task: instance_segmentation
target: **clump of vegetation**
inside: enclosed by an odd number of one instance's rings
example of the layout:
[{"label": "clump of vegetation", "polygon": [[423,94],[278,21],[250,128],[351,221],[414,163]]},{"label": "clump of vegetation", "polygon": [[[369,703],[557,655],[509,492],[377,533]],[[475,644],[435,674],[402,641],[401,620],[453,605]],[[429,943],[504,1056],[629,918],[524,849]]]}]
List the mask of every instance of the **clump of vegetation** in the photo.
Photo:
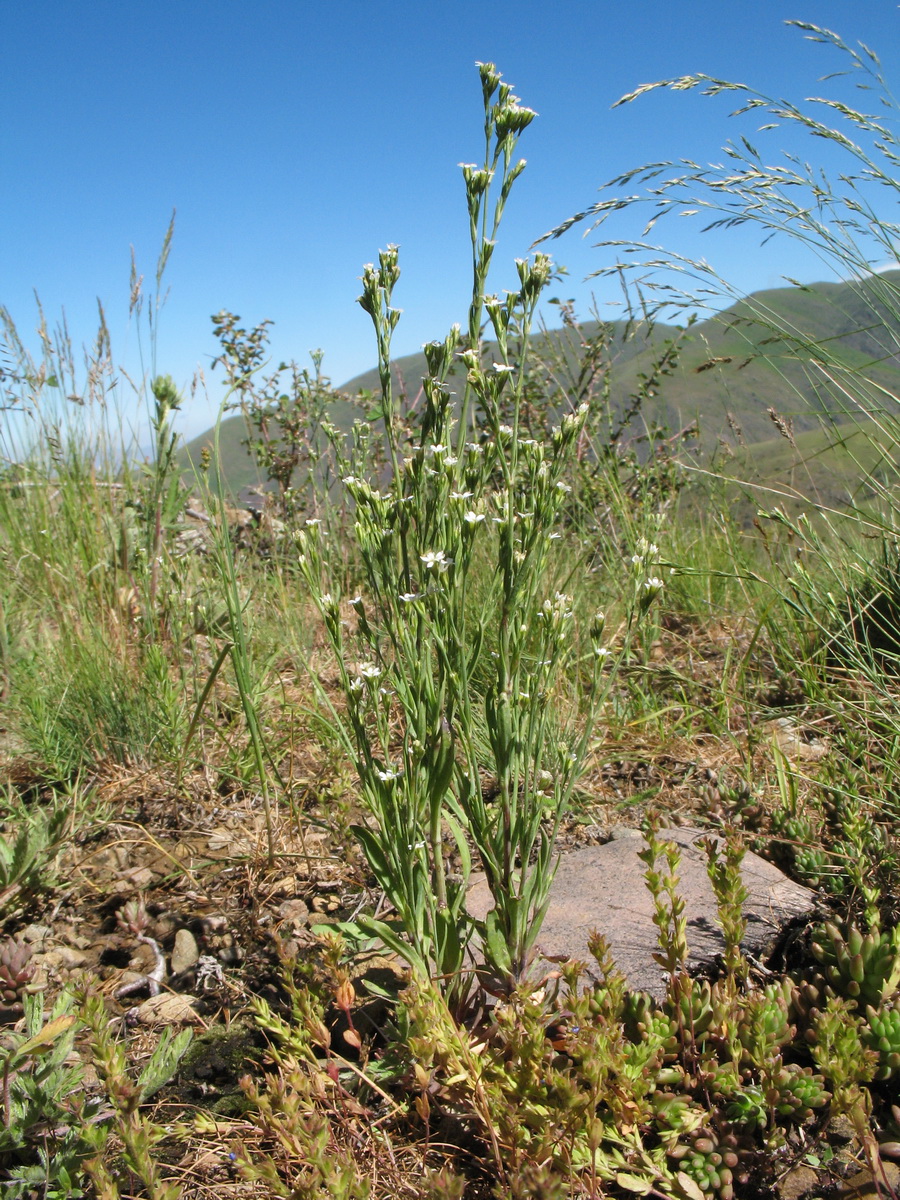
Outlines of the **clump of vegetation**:
[{"label": "clump of vegetation", "polygon": [[227,407],[240,409],[249,431],[244,443],[269,484],[275,487],[270,495],[280,519],[290,522],[301,514],[318,518],[335,481],[331,474],[324,428],[332,404],[341,398],[322,371],[323,351],[311,352],[313,372],[294,363],[280,365],[263,378],[259,376],[267,368],[268,320],[248,331],[238,324],[239,317],[223,310],[213,318],[213,328],[223,350],[213,365],[222,364],[229,386],[229,392],[236,397]]}]

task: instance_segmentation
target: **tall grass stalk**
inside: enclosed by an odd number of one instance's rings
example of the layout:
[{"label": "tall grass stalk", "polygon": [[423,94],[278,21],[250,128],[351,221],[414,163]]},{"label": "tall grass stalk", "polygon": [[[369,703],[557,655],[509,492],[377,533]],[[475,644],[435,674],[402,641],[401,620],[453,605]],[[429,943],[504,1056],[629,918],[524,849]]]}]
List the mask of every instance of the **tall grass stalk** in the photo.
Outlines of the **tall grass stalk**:
[{"label": "tall grass stalk", "polygon": [[217,515],[211,526],[213,538],[212,556],[214,569],[225,605],[225,620],[229,642],[223,647],[210,675],[191,723],[191,730],[196,726],[203,700],[209,693],[211,682],[220,669],[226,650],[231,663],[250,742],[251,750],[259,784],[265,822],[268,864],[272,866],[275,861],[275,825],[277,809],[270,787],[269,774],[270,757],[267,748],[257,701],[259,682],[244,613],[250,599],[243,600],[228,520],[219,439],[223,406],[215,428],[213,455],[217,493],[215,497],[209,496]]},{"label": "tall grass stalk", "polygon": [[[169,680],[169,661],[162,649],[151,645],[177,609],[185,572],[176,568],[169,551],[184,496],[177,473],[172,415],[180,400],[171,379],[141,377],[131,385],[139,402],[152,395],[151,425],[155,440],[149,463],[141,463],[137,431],[127,429],[119,381],[129,376],[114,367],[106,315],[100,306],[97,335],[79,364],[64,318],[52,331],[39,304],[39,354],[31,354],[9,313],[0,310],[0,355],[4,361],[2,403],[9,413],[0,434],[0,559],[4,575],[2,655],[12,709],[29,749],[52,772],[65,778],[90,760],[139,761],[152,751],[172,759],[181,723],[181,686]],[[156,297],[150,313],[150,346],[154,364],[162,283],[172,232],[170,223],[156,270]],[[132,260],[130,316],[141,318],[142,284]]]}]

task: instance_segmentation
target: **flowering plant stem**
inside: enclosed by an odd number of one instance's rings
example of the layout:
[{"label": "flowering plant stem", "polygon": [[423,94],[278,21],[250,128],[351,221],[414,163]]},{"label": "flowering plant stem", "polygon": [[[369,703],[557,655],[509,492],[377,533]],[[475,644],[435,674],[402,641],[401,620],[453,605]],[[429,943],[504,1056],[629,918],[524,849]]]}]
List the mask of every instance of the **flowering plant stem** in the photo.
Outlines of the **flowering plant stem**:
[{"label": "flowering plant stem", "polygon": [[[445,340],[425,346],[424,408],[405,455],[391,382],[390,342],[401,313],[391,303],[399,272],[397,247],[391,246],[363,271],[361,305],[373,320],[377,338],[388,468],[374,483],[364,477],[365,431],[357,428],[354,450],[332,429],[333,444],[355,513],[354,535],[365,576],[367,594],[343,601],[328,563],[328,530],[314,518],[300,536],[300,563],[337,657],[346,709],[338,713],[344,742],[355,758],[369,820],[354,829],[368,862],[396,913],[396,922],[363,922],[424,976],[437,975],[449,999],[463,1003],[471,983],[470,939],[477,930],[489,973],[504,986],[514,986],[528,965],[548,900],[557,830],[585,756],[590,730],[611,683],[613,656],[600,645],[604,620],[599,613],[590,627],[595,650],[586,669],[577,660],[572,599],[550,587],[555,529],[588,407],[564,413],[548,444],[518,436],[524,361],[510,362],[510,339],[526,348],[540,295],[553,273],[546,255],[517,261],[518,287],[499,299],[485,291],[494,240],[510,189],[525,165],[513,157],[519,134],[532,119],[491,64],[481,64],[487,147],[484,167],[464,166],[475,274],[467,346],[455,325]],[[464,906],[475,849],[485,873],[495,906],[478,928]],[[499,362],[484,363],[480,336],[485,311],[497,338]],[[462,365],[466,383],[459,406],[454,405],[448,379]],[[490,562],[488,594],[474,602],[471,585]]]}]

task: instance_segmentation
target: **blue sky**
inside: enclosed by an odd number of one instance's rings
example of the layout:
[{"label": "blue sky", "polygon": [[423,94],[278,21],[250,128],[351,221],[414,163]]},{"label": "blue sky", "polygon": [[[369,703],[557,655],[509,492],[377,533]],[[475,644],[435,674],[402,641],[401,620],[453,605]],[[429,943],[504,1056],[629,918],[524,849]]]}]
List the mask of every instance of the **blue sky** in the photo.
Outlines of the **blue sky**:
[{"label": "blue sky", "polygon": [[[127,322],[130,246],[149,279],[173,208],[178,212],[167,277],[170,294],[159,325],[157,366],[186,387],[198,366],[206,372],[209,400],[197,398],[184,410],[182,428],[191,435],[209,426],[223,388],[208,366],[216,351],[209,316],[223,307],[240,314],[245,324],[272,318],[274,355],[302,360],[314,346],[325,350],[325,369],[338,384],[374,364],[374,344],[367,318],[355,304],[361,269],[388,241],[400,244],[403,275],[395,299],[405,311],[393,343],[397,355],[414,351],[464,317],[470,284],[465,203],[458,163],[480,155],[481,100],[474,60],[494,60],[525,103],[540,113],[519,144],[529,167],[516,185],[495,260],[497,291],[513,282],[512,260],[545,231],[594,201],[603,180],[657,157],[720,160],[719,147],[732,134],[726,101],[660,93],[613,111],[617,97],[648,80],[701,71],[796,99],[821,91],[816,79],[839,65],[836,55],[783,25],[789,17],[816,22],[879,51],[889,80],[900,74],[900,11],[895,0],[871,0],[855,5],[829,0],[662,0],[538,2],[317,0],[145,0],[8,0],[3,6],[3,126],[0,135],[0,299],[32,346],[36,290],[50,319],[64,310],[75,342],[92,338],[98,296],[105,306],[117,359],[137,372],[136,332]],[[778,284],[783,274],[811,280],[824,272],[788,243],[760,249],[753,237],[705,236],[671,226],[658,234],[683,253],[706,255],[718,270],[745,291]],[[577,228],[551,247],[571,275],[557,290],[587,311],[593,286],[583,278],[612,260]],[[641,221],[630,216],[616,232],[638,237]]]}]

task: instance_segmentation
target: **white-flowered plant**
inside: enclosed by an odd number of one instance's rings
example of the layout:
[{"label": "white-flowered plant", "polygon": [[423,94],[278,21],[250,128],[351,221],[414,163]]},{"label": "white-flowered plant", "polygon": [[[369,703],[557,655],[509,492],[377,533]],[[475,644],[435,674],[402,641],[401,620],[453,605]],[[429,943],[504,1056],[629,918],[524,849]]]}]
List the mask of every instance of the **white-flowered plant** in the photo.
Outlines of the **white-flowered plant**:
[{"label": "white-flowered plant", "polygon": [[[339,716],[371,819],[355,829],[372,871],[394,909],[395,920],[362,922],[422,973],[437,977],[449,998],[462,1004],[471,984],[472,933],[494,978],[514,985],[528,964],[546,907],[555,865],[555,835],[583,764],[592,724],[612,679],[616,653],[601,645],[603,618],[595,617],[589,630],[595,651],[579,663],[572,600],[550,584],[553,541],[587,407],[564,413],[547,444],[520,435],[518,419],[525,373],[511,343],[526,344],[541,293],[553,273],[547,255],[516,261],[519,286],[500,298],[486,295],[486,279],[502,213],[512,185],[525,165],[513,157],[519,134],[532,119],[491,64],[481,64],[487,150],[483,168],[464,166],[473,252],[474,284],[466,340],[456,325],[444,341],[425,346],[424,404],[414,445],[401,445],[401,426],[391,381],[390,342],[400,314],[391,301],[399,275],[397,248],[391,246],[363,271],[361,305],[373,319],[378,343],[387,470],[375,483],[366,481],[361,459],[338,448],[344,485],[355,504],[354,536],[365,575],[365,595],[339,606],[323,530],[311,526],[300,535],[302,566],[337,657],[347,707]],[[468,916],[464,899],[474,861],[484,870],[495,907],[479,925]],[[476,554],[491,563],[489,596],[470,594]],[[486,313],[503,361],[483,363],[480,348]],[[581,702],[581,722],[569,716]]]}]

